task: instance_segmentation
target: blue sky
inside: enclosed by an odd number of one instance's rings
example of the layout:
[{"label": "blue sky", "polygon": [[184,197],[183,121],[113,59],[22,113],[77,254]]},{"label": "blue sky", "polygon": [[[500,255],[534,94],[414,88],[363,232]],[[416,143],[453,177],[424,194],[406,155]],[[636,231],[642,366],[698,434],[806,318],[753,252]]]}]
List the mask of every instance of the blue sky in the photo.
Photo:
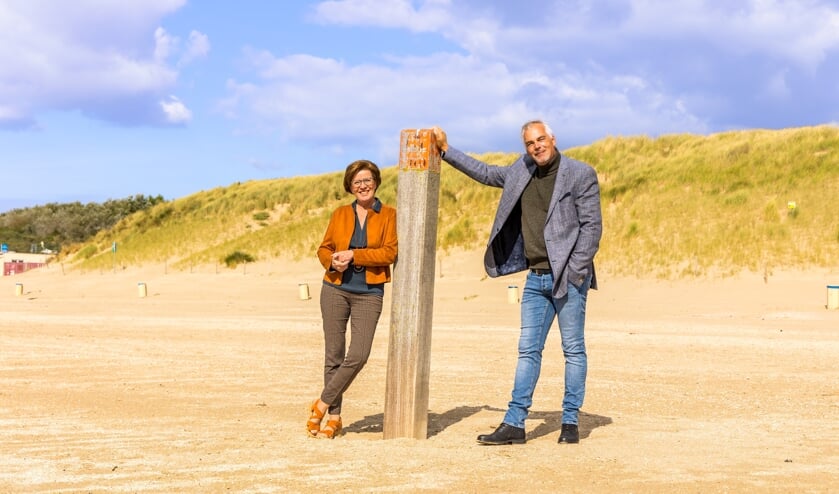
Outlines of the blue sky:
[{"label": "blue sky", "polygon": [[441,125],[448,133],[451,144],[467,152],[520,151],[519,127],[524,121],[542,117],[554,128],[560,150],[606,137],[682,133],[708,134],[733,129],[797,127],[839,122],[839,0],[568,0],[516,2],[504,0],[187,1],[183,0],[0,0],[0,211],[52,202],[98,202],[141,194],[173,199],[241,181],[341,171],[351,161],[366,157],[387,168],[397,163],[400,129]]}]

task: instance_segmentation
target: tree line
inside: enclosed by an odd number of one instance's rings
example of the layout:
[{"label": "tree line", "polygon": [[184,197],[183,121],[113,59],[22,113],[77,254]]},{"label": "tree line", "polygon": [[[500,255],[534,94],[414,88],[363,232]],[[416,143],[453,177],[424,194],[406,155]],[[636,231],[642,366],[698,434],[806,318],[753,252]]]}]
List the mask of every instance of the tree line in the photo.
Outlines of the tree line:
[{"label": "tree line", "polygon": [[40,252],[44,250],[60,252],[63,246],[84,242],[96,235],[100,231],[109,229],[122,219],[138,211],[145,210],[165,201],[161,194],[154,197],[139,194],[122,199],[114,199],[99,203],[52,203],[31,207],[14,209],[0,214],[0,242],[7,244],[10,251],[23,252]]}]

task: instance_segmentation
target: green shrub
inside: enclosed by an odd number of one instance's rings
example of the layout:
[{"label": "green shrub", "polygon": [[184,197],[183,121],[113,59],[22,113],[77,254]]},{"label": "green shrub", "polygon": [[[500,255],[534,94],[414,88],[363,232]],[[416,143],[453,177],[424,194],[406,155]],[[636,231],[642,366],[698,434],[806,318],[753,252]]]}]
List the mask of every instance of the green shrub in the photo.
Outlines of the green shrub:
[{"label": "green shrub", "polygon": [[223,259],[223,263],[229,268],[236,268],[240,264],[247,263],[251,263],[255,261],[255,258],[249,254],[239,251],[235,251],[228,255]]}]

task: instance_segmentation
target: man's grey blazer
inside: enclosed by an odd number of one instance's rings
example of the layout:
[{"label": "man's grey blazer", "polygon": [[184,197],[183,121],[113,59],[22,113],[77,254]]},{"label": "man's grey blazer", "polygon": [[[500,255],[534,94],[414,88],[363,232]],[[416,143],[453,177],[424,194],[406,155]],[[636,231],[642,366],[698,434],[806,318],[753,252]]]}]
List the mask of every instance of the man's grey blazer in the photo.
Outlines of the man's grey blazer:
[{"label": "man's grey blazer", "polygon": [[[569,281],[579,287],[584,282],[587,276],[591,275],[591,288],[597,289],[597,284],[593,259],[598,250],[602,231],[602,223],[599,186],[595,170],[589,165],[562,155],[544,229],[544,234],[549,261],[554,278],[553,297],[560,298],[566,295]],[[534,174],[537,166],[529,155],[523,154],[510,166],[493,166],[477,160],[450,146],[443,157],[445,161],[471,178],[485,185],[503,188],[484,258],[484,265],[488,276],[495,277],[519,272],[528,269],[523,243],[521,220],[521,196]]]}]

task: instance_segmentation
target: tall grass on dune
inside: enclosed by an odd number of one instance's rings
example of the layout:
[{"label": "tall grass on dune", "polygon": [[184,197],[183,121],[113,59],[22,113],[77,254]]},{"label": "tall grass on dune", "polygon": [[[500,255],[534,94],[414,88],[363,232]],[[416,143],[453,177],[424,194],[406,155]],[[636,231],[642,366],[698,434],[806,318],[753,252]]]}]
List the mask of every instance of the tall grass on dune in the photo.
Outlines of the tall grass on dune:
[{"label": "tall grass on dune", "polygon": [[[744,270],[767,273],[780,268],[837,267],[839,260],[839,131],[835,125],[791,129],[738,131],[702,136],[683,134],[657,137],[608,137],[591,144],[562,151],[565,155],[588,162],[596,169],[600,180],[604,231],[597,263],[610,273],[666,278],[731,275]],[[196,264],[219,263],[235,252],[257,260],[313,258],[331,212],[339,205],[353,200],[342,188],[342,171],[320,175],[237,183],[166,202],[130,216],[89,243],[67,250],[67,261],[85,269],[109,269],[113,261],[111,244],[117,241],[119,262],[124,265],[165,263],[179,270]],[[441,178],[437,240],[441,255],[455,249],[481,249],[485,244],[501,189],[482,186],[443,163]],[[386,203],[397,206],[398,171],[395,166],[382,169],[383,182],[377,195]],[[490,153],[476,157],[502,167],[513,162],[520,153]]]},{"label": "tall grass on dune", "polygon": [[836,213],[839,196],[839,128],[828,126],[777,131],[744,131],[716,134],[706,137],[683,135],[665,136],[654,140],[644,137],[604,139],[586,147],[569,150],[568,154],[590,162],[597,170],[601,182],[604,219],[604,236],[600,257],[612,271],[633,274],[653,274],[663,277],[717,273],[728,274],[742,270],[769,271],[774,268],[797,268],[809,266],[836,266],[839,262],[839,218]]}]

